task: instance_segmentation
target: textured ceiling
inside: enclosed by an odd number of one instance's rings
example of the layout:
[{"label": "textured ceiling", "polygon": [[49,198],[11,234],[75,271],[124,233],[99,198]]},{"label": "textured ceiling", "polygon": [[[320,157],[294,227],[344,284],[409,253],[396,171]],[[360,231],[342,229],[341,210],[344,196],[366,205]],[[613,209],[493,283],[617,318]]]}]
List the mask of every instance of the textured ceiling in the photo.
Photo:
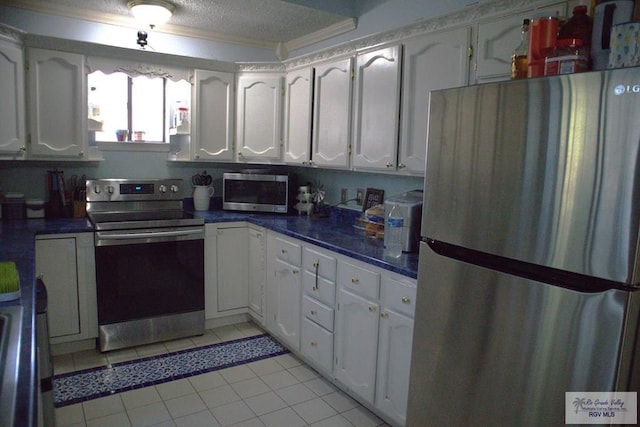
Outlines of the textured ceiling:
[{"label": "textured ceiling", "polygon": [[[160,31],[235,42],[250,45],[262,46],[270,44],[286,43],[315,35],[314,42],[354,28],[355,0],[169,0],[177,8],[169,21]],[[133,19],[126,5],[128,0],[3,0],[5,4],[53,14],[102,22],[134,25]]]}]

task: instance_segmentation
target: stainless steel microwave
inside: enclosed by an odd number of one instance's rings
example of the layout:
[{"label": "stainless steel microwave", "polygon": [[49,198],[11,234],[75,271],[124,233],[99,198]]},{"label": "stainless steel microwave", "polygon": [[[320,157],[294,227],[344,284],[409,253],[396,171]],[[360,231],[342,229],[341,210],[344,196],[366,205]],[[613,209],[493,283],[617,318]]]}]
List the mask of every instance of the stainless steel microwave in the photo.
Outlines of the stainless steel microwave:
[{"label": "stainless steel microwave", "polygon": [[285,174],[274,174],[261,172],[257,173],[239,172],[223,173],[223,209],[232,210],[283,213],[288,213],[289,197],[289,176]]}]

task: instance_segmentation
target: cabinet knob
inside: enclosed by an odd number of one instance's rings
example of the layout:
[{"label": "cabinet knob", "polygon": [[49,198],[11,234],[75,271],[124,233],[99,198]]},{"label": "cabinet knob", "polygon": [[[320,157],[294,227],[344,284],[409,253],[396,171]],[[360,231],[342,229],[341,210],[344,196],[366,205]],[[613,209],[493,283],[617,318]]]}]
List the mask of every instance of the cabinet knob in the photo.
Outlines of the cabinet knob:
[{"label": "cabinet knob", "polygon": [[318,291],[318,287],[317,286],[313,286],[312,289],[314,291]]},{"label": "cabinet knob", "polygon": [[351,280],[352,284],[357,284],[359,283],[359,279],[355,277],[354,276]]},{"label": "cabinet knob", "polygon": [[19,152],[23,152],[22,153],[26,152],[26,148],[27,147],[24,146],[20,147]]},{"label": "cabinet knob", "polygon": [[381,318],[385,318],[384,319],[388,318],[389,315],[388,312],[383,312],[380,314]]},{"label": "cabinet knob", "polygon": [[86,154],[82,151],[80,151],[78,154],[79,157],[82,157]]},{"label": "cabinet knob", "polygon": [[368,309],[370,312],[374,312],[376,311],[376,307],[374,306],[369,306]]},{"label": "cabinet knob", "polygon": [[399,163],[398,165],[398,169],[402,169],[406,168],[406,165],[403,163]]},{"label": "cabinet knob", "polygon": [[392,168],[394,166],[393,163],[389,162],[387,162],[386,167],[388,168]]},{"label": "cabinet knob", "polygon": [[313,347],[316,347],[317,346],[317,342],[313,341],[309,344]]},{"label": "cabinet knob", "polygon": [[317,315],[317,311],[313,310],[312,311],[311,309],[310,314],[313,316]]},{"label": "cabinet knob", "polygon": [[401,301],[402,301],[403,304],[410,304],[411,302],[410,298],[406,297],[402,297]]},{"label": "cabinet knob", "polygon": [[317,261],[313,263],[313,267],[317,269],[319,266],[319,262]]},{"label": "cabinet knob", "polygon": [[295,275],[299,273],[299,271],[297,270],[292,270],[292,273]]},{"label": "cabinet knob", "polygon": [[284,254],[288,253],[287,252],[287,250],[285,249],[281,249],[281,253]]}]

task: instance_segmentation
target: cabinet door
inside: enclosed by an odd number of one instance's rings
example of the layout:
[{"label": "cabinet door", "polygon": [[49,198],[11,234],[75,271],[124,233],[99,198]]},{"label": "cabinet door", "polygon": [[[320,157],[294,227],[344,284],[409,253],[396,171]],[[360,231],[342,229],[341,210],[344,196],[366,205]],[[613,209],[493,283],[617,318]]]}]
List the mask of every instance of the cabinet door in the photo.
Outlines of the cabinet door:
[{"label": "cabinet door", "polygon": [[426,155],[427,120],[428,116],[429,97],[432,90],[463,86],[468,83],[469,56],[470,38],[471,31],[468,27],[437,33],[429,34],[407,40],[404,44],[403,87],[402,91],[403,99],[399,161],[398,170],[413,174],[424,174]]},{"label": "cabinet door", "polygon": [[538,16],[555,16],[556,12],[565,17],[565,4],[534,11],[530,10],[520,13],[484,22],[478,23],[478,39],[476,53],[476,66],[475,77],[477,83],[505,80],[510,79],[512,52],[521,40],[521,33],[522,23],[525,18],[532,18],[534,14]]},{"label": "cabinet door", "polygon": [[369,403],[373,403],[375,388],[376,365],[378,338],[379,308],[378,304],[346,291],[340,288],[338,295],[337,325],[335,332],[335,373],[336,379],[342,383],[351,391]]},{"label": "cabinet door", "polygon": [[408,396],[413,328],[413,319],[387,309],[383,307],[381,314],[378,353],[375,406],[395,421],[399,425],[405,426]]},{"label": "cabinet door", "polygon": [[30,49],[28,66],[29,74],[30,126],[29,124],[30,137],[29,154],[34,157],[51,157],[71,159],[85,159],[88,136],[86,126],[87,109],[86,78],[83,55],[38,49]]},{"label": "cabinet door", "polygon": [[312,145],[312,162],[317,165],[328,167],[340,167],[345,168],[349,166],[349,156],[351,109],[352,79],[352,57],[316,66],[314,84],[314,109]]},{"label": "cabinet door", "polygon": [[284,150],[283,157],[285,162],[296,164],[308,164],[310,159],[311,139],[313,83],[313,68],[306,68],[287,73],[286,80],[285,111],[284,142]]},{"label": "cabinet door", "polygon": [[260,75],[241,75],[238,79],[238,117],[237,136],[238,160],[280,160],[281,130],[281,109],[283,85],[281,76],[272,74]]},{"label": "cabinet door", "polygon": [[48,302],[49,333],[52,339],[77,335],[81,333],[79,302],[79,294],[76,261],[76,238],[71,238],[36,240],[36,266],[37,274],[42,276],[47,288]]},{"label": "cabinet door", "polygon": [[401,45],[396,45],[364,53],[359,53],[356,58],[355,93],[355,111],[353,127],[354,133],[352,166],[357,169],[378,170],[396,170],[396,165],[398,141],[400,94],[400,77]]},{"label": "cabinet door", "polygon": [[0,140],[0,155],[7,155],[22,157],[26,147],[24,112],[25,107],[24,98],[24,60],[22,48],[18,45],[11,42],[0,39],[0,73],[3,77],[0,81],[0,97],[3,101],[0,104]]},{"label": "cabinet door", "polygon": [[209,159],[216,160],[232,161],[234,157],[233,147],[234,135],[233,127],[235,111],[234,84],[234,74],[202,70],[196,70],[195,74],[191,144],[193,160],[205,160]]},{"label": "cabinet door", "polygon": [[300,346],[301,297],[301,288],[300,269],[277,258],[273,260],[274,268],[273,282],[271,282],[269,319],[270,329],[290,347],[295,350],[299,350]]},{"label": "cabinet door", "polygon": [[262,319],[264,308],[264,291],[266,275],[265,268],[265,259],[264,232],[250,228],[248,229],[249,244],[248,248],[249,276],[249,307],[252,313]]},{"label": "cabinet door", "polygon": [[247,307],[249,295],[248,282],[248,271],[247,267],[248,257],[248,231],[246,227],[241,227],[237,228],[232,228],[218,229],[217,234],[217,307],[219,312]]}]

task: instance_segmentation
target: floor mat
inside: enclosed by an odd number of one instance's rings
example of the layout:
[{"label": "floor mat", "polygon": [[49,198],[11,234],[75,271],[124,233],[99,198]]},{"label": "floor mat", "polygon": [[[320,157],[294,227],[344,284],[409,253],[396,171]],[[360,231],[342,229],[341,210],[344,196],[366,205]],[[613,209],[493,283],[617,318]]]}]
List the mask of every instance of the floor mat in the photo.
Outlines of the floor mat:
[{"label": "floor mat", "polygon": [[171,381],[273,357],[288,353],[288,350],[267,334],[266,334],[150,357],[112,364],[107,366],[68,373],[54,376],[53,380],[54,398],[54,407],[61,407],[113,394]]}]

